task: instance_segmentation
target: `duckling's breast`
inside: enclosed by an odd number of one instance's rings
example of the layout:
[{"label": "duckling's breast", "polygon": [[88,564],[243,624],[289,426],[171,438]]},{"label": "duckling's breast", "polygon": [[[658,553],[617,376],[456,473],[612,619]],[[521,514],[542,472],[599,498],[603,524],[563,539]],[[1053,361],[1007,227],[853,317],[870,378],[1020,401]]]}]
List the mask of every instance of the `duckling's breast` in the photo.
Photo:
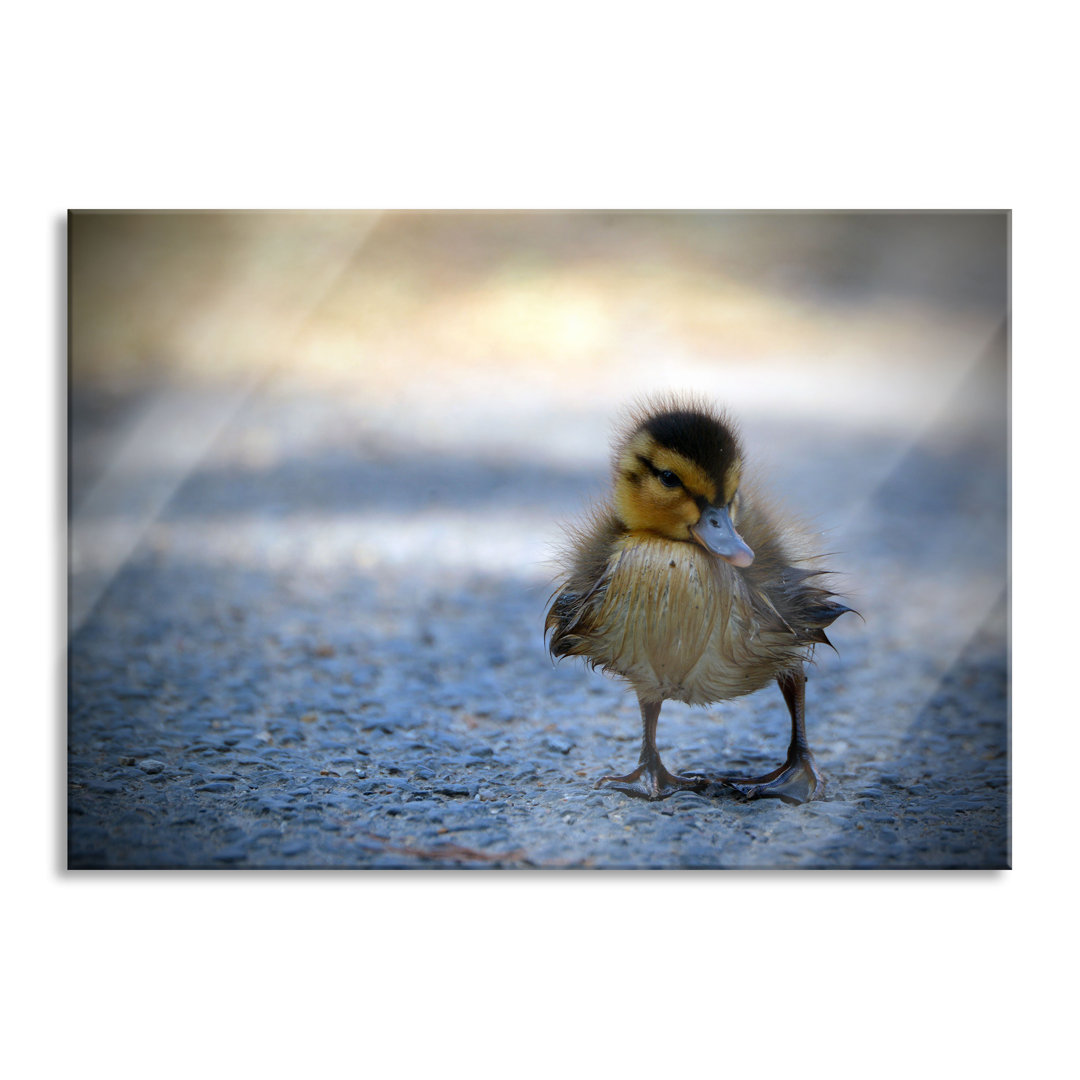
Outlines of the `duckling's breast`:
[{"label": "duckling's breast", "polygon": [[800,653],[789,630],[758,612],[739,570],[708,554],[696,544],[675,542],[643,534],[631,534],[620,541],[608,564],[602,603],[590,621],[587,653],[596,664],[627,678],[645,700],[676,699],[696,706],[746,694],[761,688]]}]

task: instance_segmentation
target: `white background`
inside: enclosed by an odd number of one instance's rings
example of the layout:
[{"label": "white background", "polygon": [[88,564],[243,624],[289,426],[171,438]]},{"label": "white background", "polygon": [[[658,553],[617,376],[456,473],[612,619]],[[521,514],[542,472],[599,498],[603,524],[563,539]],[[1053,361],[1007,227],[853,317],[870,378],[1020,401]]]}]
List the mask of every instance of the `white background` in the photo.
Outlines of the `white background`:
[{"label": "white background", "polygon": [[[784,1069],[806,1076],[1039,1074],[1067,1052],[1066,980],[1076,959],[1072,772],[1076,707],[1070,677],[1071,565],[1076,272],[1073,37],[1045,3],[1015,11],[941,2],[883,9],[854,5],[605,5],[226,5],[43,4],[8,14],[2,91],[5,104],[4,295],[12,334],[5,343],[5,569],[15,597],[3,626],[6,685],[7,1050],[19,1076],[64,1069],[126,1075],[294,1075],[298,1070],[515,1075]],[[1014,871],[995,873],[607,874],[68,874],[64,869],[65,293],[59,223],[68,207],[284,207],[452,207],[1008,208],[1013,210],[1013,583]]]}]

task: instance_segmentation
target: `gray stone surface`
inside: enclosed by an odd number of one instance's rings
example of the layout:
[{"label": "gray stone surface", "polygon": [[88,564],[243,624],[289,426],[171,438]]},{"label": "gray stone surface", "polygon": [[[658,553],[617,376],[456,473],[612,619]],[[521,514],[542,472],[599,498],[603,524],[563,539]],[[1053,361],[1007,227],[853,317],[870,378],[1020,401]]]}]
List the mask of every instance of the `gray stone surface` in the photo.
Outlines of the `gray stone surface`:
[{"label": "gray stone surface", "polygon": [[[192,470],[70,639],[68,860],[72,868],[320,867],[761,868],[786,867],[904,868],[1003,867],[1009,862],[1008,674],[1006,652],[1004,430],[983,424],[937,447],[931,435],[912,445],[855,514],[836,479],[854,459],[880,457],[870,433],[759,424],[753,430],[789,468],[780,481],[805,501],[847,517],[834,560],[866,622],[847,615],[834,629],[839,656],[822,649],[809,676],[809,731],[828,782],[827,800],[799,808],[773,802],[744,803],[730,792],[684,793],[654,805],[592,788],[596,776],[633,767],[639,739],[637,708],[618,683],[568,664],[553,669],[541,638],[547,588],[542,567],[513,572],[493,550],[490,569],[424,553],[431,538],[410,534],[408,522],[451,520],[442,555],[483,526],[489,501],[530,523],[569,515],[603,475],[602,458],[575,474],[500,461],[432,459],[382,440],[378,455],[283,456],[279,466],[248,471],[228,465],[229,443],[258,431],[280,439],[292,428],[326,432],[340,411],[348,428],[362,407],[300,397],[271,386],[252,394],[211,456]],[[767,691],[702,711],[668,703],[661,717],[660,748],[673,768],[767,770],[783,758],[788,725],[779,692]],[[401,522],[401,547],[366,548],[369,520]],[[799,447],[814,445],[813,476]]]},{"label": "gray stone surface", "polygon": [[[67,862],[74,868],[999,868],[1009,864],[1008,468],[1005,220],[999,215],[501,215],[389,215],[376,226],[331,216],[86,219],[74,243]],[[618,683],[569,663],[552,667],[541,634],[559,525],[605,489],[611,421],[640,392],[687,388],[730,406],[768,491],[809,522],[855,609],[829,630],[838,652],[819,649],[808,683],[808,734],[828,783],[825,800],[799,808],[713,790],[649,804],[593,788],[596,777],[634,766],[640,738],[636,704]],[[789,722],[776,689],[703,710],[665,704],[658,741],[668,767],[684,771],[769,770],[784,756]]]}]

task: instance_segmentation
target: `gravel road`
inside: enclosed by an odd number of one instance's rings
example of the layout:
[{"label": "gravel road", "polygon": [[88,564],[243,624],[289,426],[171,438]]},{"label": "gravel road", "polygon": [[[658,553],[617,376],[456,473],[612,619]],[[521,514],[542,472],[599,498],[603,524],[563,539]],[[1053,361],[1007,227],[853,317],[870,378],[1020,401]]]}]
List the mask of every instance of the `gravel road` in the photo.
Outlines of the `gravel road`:
[{"label": "gravel road", "polygon": [[[985,443],[912,448],[864,509],[827,537],[865,623],[849,615],[834,627],[838,656],[820,649],[808,683],[810,735],[829,782],[826,800],[805,807],[743,802],[729,793],[683,794],[653,805],[592,789],[594,777],[633,766],[639,738],[636,705],[618,683],[567,663],[552,667],[541,639],[548,588],[536,529],[549,541],[556,518],[570,516],[604,476],[602,457],[580,475],[495,461],[431,459],[382,440],[378,461],[329,453],[251,475],[214,457],[270,432],[354,430],[348,407],[270,392],[248,398],[215,451],[182,482],[73,635],[70,648],[70,866],[75,867],[442,867],[1000,867],[1008,864],[1008,739],[1002,447],[989,477]],[[788,728],[780,694],[768,691],[706,710],[667,704],[660,725],[664,756],[680,769],[768,769],[782,759]],[[882,454],[820,429],[773,431],[772,456],[794,462],[786,482],[806,496],[807,480],[798,476],[800,443],[816,446],[815,468],[837,476],[849,454],[865,460]],[[492,534],[472,536],[489,502],[499,506]]]},{"label": "gravel road", "polygon": [[[67,865],[72,868],[1002,868],[1010,865],[1006,369],[1003,339],[994,322],[972,322],[954,363],[895,364],[848,357],[828,369],[723,364],[712,358],[675,360],[662,377],[642,361],[615,383],[608,372],[565,390],[519,383],[511,373],[420,383],[388,393],[315,385],[283,370],[227,385],[77,381],[72,387]],[[559,525],[604,488],[609,424],[629,396],[658,382],[693,387],[732,405],[771,494],[815,523],[854,608],[829,631],[838,652],[819,649],[808,686],[808,734],[828,783],[825,800],[805,806],[745,802],[724,789],[648,803],[593,788],[597,776],[633,767],[640,739],[636,703],[617,681],[548,658],[541,631]],[[789,727],[778,690],[703,709],[666,704],[658,738],[665,762],[675,770],[769,770],[783,758]]]}]

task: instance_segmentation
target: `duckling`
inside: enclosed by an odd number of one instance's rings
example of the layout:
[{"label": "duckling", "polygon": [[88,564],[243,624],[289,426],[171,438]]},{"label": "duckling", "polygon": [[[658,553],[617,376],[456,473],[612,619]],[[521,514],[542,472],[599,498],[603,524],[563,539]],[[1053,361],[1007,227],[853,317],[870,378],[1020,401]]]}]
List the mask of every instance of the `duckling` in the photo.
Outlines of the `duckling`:
[{"label": "duckling", "polygon": [[[744,458],[739,436],[730,418],[698,399],[669,397],[652,400],[633,412],[614,445],[612,498],[571,531],[562,579],[552,598],[545,622],[552,657],[581,656],[593,667],[621,676],[637,694],[644,734],[638,767],[625,775],[602,777],[596,785],[652,800],[719,782],[750,799],[772,797],[799,804],[823,796],[825,782],[807,742],[805,727],[805,666],[816,644],[831,645],[824,629],[849,609],[815,580],[830,571],[817,568],[815,557],[800,554],[796,540],[743,482]],[[670,699],[701,706],[751,693],[776,680],[791,716],[791,739],[785,763],[761,777],[681,775],[666,770],[655,743],[662,702]]]}]

